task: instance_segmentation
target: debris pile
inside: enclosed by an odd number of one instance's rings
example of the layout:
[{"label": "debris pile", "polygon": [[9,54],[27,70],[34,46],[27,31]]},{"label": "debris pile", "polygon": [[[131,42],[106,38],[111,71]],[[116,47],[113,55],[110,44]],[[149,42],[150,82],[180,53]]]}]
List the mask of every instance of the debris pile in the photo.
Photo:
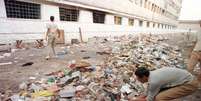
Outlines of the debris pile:
[{"label": "debris pile", "polygon": [[9,97],[12,101],[42,101],[46,100],[57,101],[110,101],[127,101],[132,98],[137,96],[145,91],[144,86],[138,82],[133,74],[136,68],[141,67],[147,67],[152,70],[157,69],[163,67],[170,67],[183,68],[183,59],[181,56],[181,51],[176,47],[170,46],[162,42],[162,41],[166,39],[160,37],[148,36],[142,38],[129,36],[119,38],[111,39],[105,39],[98,44],[112,41],[114,43],[110,47],[106,47],[108,51],[97,52],[98,55],[102,55],[106,54],[110,56],[105,60],[103,64],[99,65],[93,65],[88,62],[83,60],[79,61],[74,60],[70,61],[64,69],[47,74],[39,78],[31,79],[19,85],[20,93],[13,95]]}]

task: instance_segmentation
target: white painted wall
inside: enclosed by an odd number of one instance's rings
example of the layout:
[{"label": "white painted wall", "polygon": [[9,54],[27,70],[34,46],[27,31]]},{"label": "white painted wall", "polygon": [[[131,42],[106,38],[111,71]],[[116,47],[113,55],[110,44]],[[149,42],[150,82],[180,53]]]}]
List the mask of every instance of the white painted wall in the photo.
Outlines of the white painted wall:
[{"label": "white painted wall", "polygon": [[147,21],[143,21],[143,27],[146,28],[147,28]]},{"label": "white painted wall", "polygon": [[55,17],[55,21],[59,21],[60,20],[59,15],[59,7],[57,6],[47,5],[43,4],[42,6],[41,4],[41,19],[45,21],[49,21],[50,17],[50,16],[54,16]]},{"label": "white painted wall", "polygon": [[137,27],[135,28],[139,27],[139,20],[138,19],[134,19],[134,27]]},{"label": "white painted wall", "polygon": [[105,24],[112,25],[114,25],[114,16],[110,14],[106,14],[105,19]]},{"label": "white painted wall", "polygon": [[82,23],[93,23],[93,17],[92,12],[85,10],[80,10],[79,17],[79,22]]},{"label": "white painted wall", "polygon": [[5,7],[4,0],[0,0],[0,18],[6,18],[6,9],[5,11],[6,8]]},{"label": "white painted wall", "polygon": [[[132,27],[128,26],[128,19],[127,17],[123,17],[122,25],[114,25],[114,15],[110,14],[106,14],[105,20],[105,24],[94,24],[93,21],[92,12],[85,10],[80,10],[79,19],[79,21],[77,22],[59,21],[59,7],[55,6],[43,4],[41,6],[41,19],[36,20],[28,19],[27,19],[5,18],[5,8],[1,7],[0,8],[0,16],[1,14],[0,21],[0,43],[14,42],[16,40],[31,40],[36,39],[43,38],[46,30],[46,24],[49,20],[49,16],[53,15],[60,29],[64,29],[65,35],[65,43],[69,43],[72,38],[80,39],[79,32],[79,28],[83,29],[82,30],[83,37],[84,41],[87,41],[89,37],[90,38],[96,36],[103,36],[107,37],[112,36],[119,36],[124,35],[150,32],[153,33],[157,33],[162,32],[160,33],[168,32],[167,30],[155,29],[139,28],[138,19],[134,19],[134,27]],[[4,0],[0,0],[0,5],[2,5]],[[146,23],[144,22],[143,26],[146,26]],[[174,31],[169,31],[172,32],[176,32]]]},{"label": "white painted wall", "polygon": [[155,28],[158,29],[158,23],[155,23]]},{"label": "white painted wall", "polygon": [[122,17],[122,25],[127,26],[128,26],[128,18],[124,17]]}]

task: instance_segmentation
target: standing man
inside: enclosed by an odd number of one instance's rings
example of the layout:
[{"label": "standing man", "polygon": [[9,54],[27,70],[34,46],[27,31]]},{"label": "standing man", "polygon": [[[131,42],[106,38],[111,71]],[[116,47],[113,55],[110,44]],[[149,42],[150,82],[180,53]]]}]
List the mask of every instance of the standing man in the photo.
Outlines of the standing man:
[{"label": "standing man", "polygon": [[[193,74],[194,74],[193,71],[195,66],[199,63],[200,63],[200,70],[201,68],[201,20],[200,23],[200,28],[198,32],[194,34],[196,35],[192,36],[194,37],[193,40],[194,38],[193,42],[194,48],[191,54],[191,56],[189,60],[187,65],[187,69]],[[201,79],[201,70],[200,72],[197,77],[198,77],[199,82]]]},{"label": "standing man", "polygon": [[142,67],[136,70],[135,73],[136,76],[138,81],[142,82],[140,83],[144,83],[148,82],[147,92],[148,93],[143,96],[138,97],[137,99],[131,100],[129,101],[169,101],[191,94],[198,89],[198,82],[196,78],[190,73],[188,71],[177,68],[166,67],[152,71],[150,71],[146,68]]},{"label": "standing man", "polygon": [[55,49],[55,45],[56,37],[61,37],[59,36],[60,34],[58,27],[55,23],[54,20],[54,16],[50,16],[50,20],[51,22],[47,24],[47,31],[45,35],[45,39],[47,42],[47,54],[46,58],[47,60],[51,57],[52,53],[55,58],[56,56]]}]

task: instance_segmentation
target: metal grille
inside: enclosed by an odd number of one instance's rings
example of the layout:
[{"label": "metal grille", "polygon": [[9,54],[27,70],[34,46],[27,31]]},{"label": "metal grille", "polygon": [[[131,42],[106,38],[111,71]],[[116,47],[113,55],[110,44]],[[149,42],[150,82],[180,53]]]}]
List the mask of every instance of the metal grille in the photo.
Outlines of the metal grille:
[{"label": "metal grille", "polygon": [[139,22],[139,26],[142,27],[143,25],[143,21],[140,20]]},{"label": "metal grille", "polygon": [[105,13],[104,12],[94,11],[93,14],[93,22],[96,23],[104,23],[105,21]]},{"label": "metal grille", "polygon": [[128,22],[129,26],[133,26],[134,24],[134,19],[129,19]]},{"label": "metal grille", "polygon": [[63,21],[78,21],[79,10],[75,9],[59,8],[60,16],[60,20]]},{"label": "metal grille", "polygon": [[150,22],[147,22],[147,27],[151,26],[150,25]]},{"label": "metal grille", "polygon": [[37,4],[24,2],[13,0],[4,0],[5,2],[6,9],[6,13],[8,18],[18,18],[33,19],[40,19],[41,15],[40,14],[40,4]]},{"label": "metal grille", "polygon": [[114,16],[114,23],[118,25],[121,25],[122,23],[122,18],[117,16]]},{"label": "metal grille", "polygon": [[155,27],[155,23],[153,23],[153,29]]}]

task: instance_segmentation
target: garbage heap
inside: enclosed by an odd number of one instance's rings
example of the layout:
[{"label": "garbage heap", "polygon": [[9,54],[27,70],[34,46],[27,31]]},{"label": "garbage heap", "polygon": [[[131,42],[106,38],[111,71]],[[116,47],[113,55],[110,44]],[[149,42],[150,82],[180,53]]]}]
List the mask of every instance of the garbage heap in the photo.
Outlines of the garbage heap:
[{"label": "garbage heap", "polygon": [[63,70],[57,71],[47,74],[42,77],[38,78],[33,78],[19,85],[21,91],[17,94],[12,95],[10,98],[13,101],[126,101],[137,96],[145,91],[144,86],[136,80],[135,76],[133,75],[136,68],[141,67],[146,67],[152,70],[160,68],[168,68],[170,67],[183,68],[183,59],[181,56],[181,51],[177,47],[171,46],[163,42],[164,38],[151,36],[141,37],[142,38],[136,37],[127,36],[114,39],[107,39],[107,41],[111,41],[114,43],[109,47],[111,51],[102,51],[102,53],[109,53],[110,54],[103,64],[99,65],[92,65],[88,62],[83,60],[77,61],[70,61],[67,65]]}]

